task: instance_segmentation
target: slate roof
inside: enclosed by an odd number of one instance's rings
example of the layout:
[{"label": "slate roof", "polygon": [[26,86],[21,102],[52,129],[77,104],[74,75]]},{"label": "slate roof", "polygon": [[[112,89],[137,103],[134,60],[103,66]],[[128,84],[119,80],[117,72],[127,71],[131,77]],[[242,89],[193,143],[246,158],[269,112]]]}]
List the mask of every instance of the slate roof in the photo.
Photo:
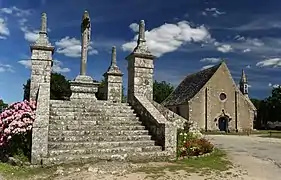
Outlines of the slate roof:
[{"label": "slate roof", "polygon": [[215,73],[222,63],[221,63],[217,65],[195,73],[188,75],[178,86],[162,103],[162,105],[166,106],[170,106],[182,104],[188,101],[196,95]]}]

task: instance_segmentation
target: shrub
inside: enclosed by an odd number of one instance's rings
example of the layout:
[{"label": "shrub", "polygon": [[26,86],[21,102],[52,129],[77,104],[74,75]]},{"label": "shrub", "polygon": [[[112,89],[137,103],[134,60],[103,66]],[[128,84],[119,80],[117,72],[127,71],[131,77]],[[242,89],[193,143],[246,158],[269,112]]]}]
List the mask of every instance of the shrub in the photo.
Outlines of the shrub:
[{"label": "shrub", "polygon": [[178,135],[178,156],[182,157],[187,156],[196,156],[212,152],[214,148],[214,147],[207,139],[203,138],[198,138],[195,134],[189,133],[183,132],[185,131],[180,131]]},{"label": "shrub", "polygon": [[17,154],[23,154],[30,157],[31,137],[31,132],[33,121],[34,123],[35,115],[36,103],[33,101],[30,102],[26,100],[22,101],[24,102],[19,102],[12,104],[5,109],[0,115],[0,147],[3,152],[1,153],[6,153],[10,155]]}]

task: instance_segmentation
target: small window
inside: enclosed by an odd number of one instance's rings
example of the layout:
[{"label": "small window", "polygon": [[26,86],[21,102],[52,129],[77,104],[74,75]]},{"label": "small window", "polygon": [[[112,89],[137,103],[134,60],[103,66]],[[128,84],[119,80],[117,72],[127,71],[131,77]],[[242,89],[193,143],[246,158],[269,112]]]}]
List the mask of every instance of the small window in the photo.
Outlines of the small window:
[{"label": "small window", "polygon": [[226,100],[227,97],[225,93],[221,93],[219,96],[220,100],[222,101]]},{"label": "small window", "polygon": [[248,92],[248,85],[246,84],[244,84],[244,93],[247,94]]}]

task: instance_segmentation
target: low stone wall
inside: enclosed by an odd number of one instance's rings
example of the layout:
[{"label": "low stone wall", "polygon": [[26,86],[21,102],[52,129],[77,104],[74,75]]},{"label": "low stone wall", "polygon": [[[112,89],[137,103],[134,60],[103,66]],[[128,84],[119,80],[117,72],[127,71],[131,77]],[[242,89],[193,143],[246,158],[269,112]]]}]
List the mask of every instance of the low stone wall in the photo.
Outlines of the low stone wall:
[{"label": "low stone wall", "polygon": [[[186,119],[181,116],[180,116],[167,108],[160,104],[154,101],[151,101],[151,102],[155,107],[168,121],[172,122],[174,126],[175,126],[179,129],[183,129],[185,124],[187,121],[187,119]],[[191,121],[193,122],[190,122],[191,125],[189,131],[193,133],[200,134],[200,130],[197,124],[198,123]]]},{"label": "low stone wall", "polygon": [[176,127],[163,116],[155,107],[146,97],[142,96],[135,95],[134,97],[132,106],[142,121],[143,123],[148,129],[156,143],[164,148],[165,151],[169,151],[173,154],[176,155],[177,135],[177,127]]},{"label": "low stone wall", "polygon": [[37,106],[35,120],[33,124],[32,133],[32,138],[31,159],[31,163],[34,164],[41,164],[41,159],[48,156],[48,142],[49,122],[49,116],[50,110],[49,112],[50,104],[50,83],[40,83],[38,92],[37,101]]}]

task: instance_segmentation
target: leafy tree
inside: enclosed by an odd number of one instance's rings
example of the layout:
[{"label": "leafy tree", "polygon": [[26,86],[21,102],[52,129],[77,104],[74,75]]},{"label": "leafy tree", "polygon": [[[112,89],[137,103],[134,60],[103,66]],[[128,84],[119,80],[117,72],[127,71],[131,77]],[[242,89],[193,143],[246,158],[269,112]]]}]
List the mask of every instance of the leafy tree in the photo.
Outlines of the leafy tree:
[{"label": "leafy tree", "polygon": [[167,81],[163,81],[159,82],[155,80],[153,84],[153,97],[154,101],[158,102],[156,103],[160,103],[162,102],[173,92],[174,88],[171,84],[166,82]]},{"label": "leafy tree", "polygon": [[273,88],[272,91],[271,95],[264,101],[266,101],[266,105],[268,113],[268,120],[274,122],[279,121],[280,123],[281,119],[281,113],[280,115],[281,104],[281,87],[276,87],[278,88]]},{"label": "leafy tree", "polygon": [[[51,85],[50,94],[50,98],[56,100],[61,100],[68,99],[71,95],[70,84],[68,80],[62,74],[56,73],[52,73],[51,76]],[[26,83],[26,84],[23,85],[24,93],[24,99],[29,100],[30,94],[30,79],[28,79]]]},{"label": "leafy tree", "polygon": [[6,108],[7,106],[8,108],[8,104],[4,103],[4,102],[1,98],[0,101],[0,112],[2,112],[2,110]]}]

